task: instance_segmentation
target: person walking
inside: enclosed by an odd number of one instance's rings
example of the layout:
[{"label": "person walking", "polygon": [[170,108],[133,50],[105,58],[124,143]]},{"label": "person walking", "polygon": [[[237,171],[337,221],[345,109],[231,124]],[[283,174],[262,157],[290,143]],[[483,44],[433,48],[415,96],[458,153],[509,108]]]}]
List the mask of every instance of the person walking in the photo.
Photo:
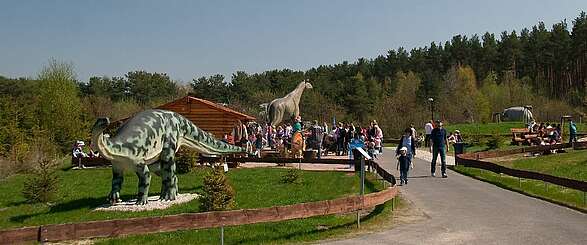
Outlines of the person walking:
[{"label": "person walking", "polygon": [[570,120],[569,125],[570,136],[569,139],[569,143],[577,142],[577,128],[575,122],[572,120]]},{"label": "person walking", "polygon": [[411,162],[407,153],[409,148],[403,147],[399,149],[399,154],[400,154],[398,158],[397,168],[400,172],[400,186],[405,185],[403,184],[407,185],[408,181],[407,177]]},{"label": "person walking", "polygon": [[446,152],[448,140],[447,139],[447,133],[443,126],[442,122],[437,119],[435,127],[432,131],[430,136],[431,140],[432,150],[431,175],[433,177],[435,177],[436,163],[439,154],[441,158],[441,170],[443,178],[447,178],[446,171]]},{"label": "person walking", "polygon": [[[401,150],[402,148],[406,148],[406,155],[408,163],[408,167],[412,164],[412,160],[413,158],[416,154],[416,148],[415,139],[412,134],[412,130],[410,128],[406,128],[403,134],[400,139],[400,143],[398,145],[396,149],[396,157],[401,154]],[[406,172],[406,177],[404,183],[407,184],[407,169]]]},{"label": "person walking", "polygon": [[426,123],[424,129],[425,127],[425,140],[424,138],[425,143],[425,147],[429,148],[430,146],[430,139],[433,128],[433,121],[430,121]]}]

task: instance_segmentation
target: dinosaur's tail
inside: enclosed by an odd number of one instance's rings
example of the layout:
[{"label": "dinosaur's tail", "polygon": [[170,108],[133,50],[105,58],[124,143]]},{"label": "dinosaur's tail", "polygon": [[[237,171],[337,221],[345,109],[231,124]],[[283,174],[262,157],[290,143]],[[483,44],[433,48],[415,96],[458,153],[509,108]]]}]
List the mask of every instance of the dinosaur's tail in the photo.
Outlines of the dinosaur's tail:
[{"label": "dinosaur's tail", "polygon": [[235,146],[216,139],[213,135],[207,132],[202,130],[195,125],[190,121],[184,118],[183,119],[183,124],[182,129],[184,129],[184,134],[187,142],[185,142],[189,147],[201,153],[208,154],[221,154],[242,153],[246,153],[246,149],[241,147]]}]

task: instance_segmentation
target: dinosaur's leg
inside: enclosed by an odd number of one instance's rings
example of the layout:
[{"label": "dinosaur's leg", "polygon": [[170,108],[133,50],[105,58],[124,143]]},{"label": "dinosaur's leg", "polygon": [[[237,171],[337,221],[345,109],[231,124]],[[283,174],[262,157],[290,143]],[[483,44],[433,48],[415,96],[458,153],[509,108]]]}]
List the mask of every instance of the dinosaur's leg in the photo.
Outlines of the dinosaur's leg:
[{"label": "dinosaur's leg", "polygon": [[164,200],[168,201],[176,199],[178,188],[177,181],[177,177],[175,173],[176,168],[174,160],[175,156],[175,150],[171,147],[167,147],[162,150],[160,159],[161,167],[162,186],[161,191],[160,200]]},{"label": "dinosaur's leg", "polygon": [[112,167],[112,171],[113,175],[112,180],[112,188],[110,193],[108,197],[108,200],[113,204],[118,203],[116,202],[121,202],[120,196],[120,192],[123,181],[123,172],[122,168],[119,167],[119,164],[113,162]]},{"label": "dinosaur's leg", "polygon": [[148,200],[148,196],[151,177],[149,169],[146,165],[141,164],[136,166],[136,173],[138,177],[139,181],[138,190],[137,202],[135,203],[138,205],[143,205],[147,204]]}]

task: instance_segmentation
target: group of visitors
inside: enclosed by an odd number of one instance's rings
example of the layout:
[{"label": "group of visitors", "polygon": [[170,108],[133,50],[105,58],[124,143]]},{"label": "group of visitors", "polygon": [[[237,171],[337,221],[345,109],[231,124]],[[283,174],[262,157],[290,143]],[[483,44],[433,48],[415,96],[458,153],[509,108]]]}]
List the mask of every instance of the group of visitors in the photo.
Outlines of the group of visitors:
[{"label": "group of visitors", "polygon": [[[448,135],[446,130],[443,126],[443,122],[438,119],[435,123],[432,121],[426,123],[424,128],[425,132],[425,136],[424,141],[425,147],[431,147],[432,156],[431,167],[431,176],[436,177],[436,163],[439,155],[440,156],[441,166],[441,173],[443,178],[447,178],[446,169],[446,153],[450,144],[462,142],[462,137],[459,130],[455,130],[455,132]],[[413,158],[416,154],[416,150],[418,143],[417,132],[412,123],[410,127],[405,129],[396,149],[396,155],[398,159],[397,168],[400,172],[400,185],[408,184],[408,175],[409,169],[414,167]]]},{"label": "group of visitors", "polygon": [[352,149],[358,147],[365,148],[371,157],[376,158],[377,155],[382,153],[383,145],[383,133],[376,120],[370,122],[368,127],[355,126],[354,123],[346,123],[339,122],[338,127],[334,128],[330,134],[336,144],[336,156],[345,155],[352,157]]},{"label": "group of visitors", "polygon": [[85,168],[84,164],[83,166],[82,158],[84,158],[91,157],[89,158],[99,157],[99,153],[91,148],[91,143],[88,148],[88,153],[84,153],[83,147],[85,146],[85,142],[83,141],[78,140],[73,144],[72,149],[72,165],[76,165],[80,168]]},{"label": "group of visitors", "polygon": [[227,143],[246,148],[247,152],[250,152],[257,157],[261,157],[261,150],[266,146],[272,149],[283,147],[290,148],[291,139],[294,133],[302,131],[301,116],[294,119],[293,124],[288,123],[277,127],[269,125],[262,126],[256,122],[252,122],[248,124],[237,125],[230,134],[224,134],[222,141]]},{"label": "group of visitors", "polygon": [[[527,126],[529,134],[525,136],[526,144],[531,145],[551,145],[561,143],[562,139],[562,129],[561,124],[539,123],[534,122],[536,121],[531,121]],[[571,120],[571,125],[574,124]],[[576,131],[576,125],[575,128]]]}]

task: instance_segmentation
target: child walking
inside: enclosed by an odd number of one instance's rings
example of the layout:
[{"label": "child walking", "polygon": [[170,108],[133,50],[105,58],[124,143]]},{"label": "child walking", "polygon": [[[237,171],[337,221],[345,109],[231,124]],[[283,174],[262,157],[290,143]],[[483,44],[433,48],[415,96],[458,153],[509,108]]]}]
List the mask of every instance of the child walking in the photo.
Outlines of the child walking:
[{"label": "child walking", "polygon": [[410,158],[407,153],[408,153],[408,151],[407,147],[402,147],[400,150],[400,154],[398,158],[397,168],[400,172],[400,185],[404,185],[405,183],[407,186],[408,178],[407,180],[408,173],[410,166],[411,163]]}]

